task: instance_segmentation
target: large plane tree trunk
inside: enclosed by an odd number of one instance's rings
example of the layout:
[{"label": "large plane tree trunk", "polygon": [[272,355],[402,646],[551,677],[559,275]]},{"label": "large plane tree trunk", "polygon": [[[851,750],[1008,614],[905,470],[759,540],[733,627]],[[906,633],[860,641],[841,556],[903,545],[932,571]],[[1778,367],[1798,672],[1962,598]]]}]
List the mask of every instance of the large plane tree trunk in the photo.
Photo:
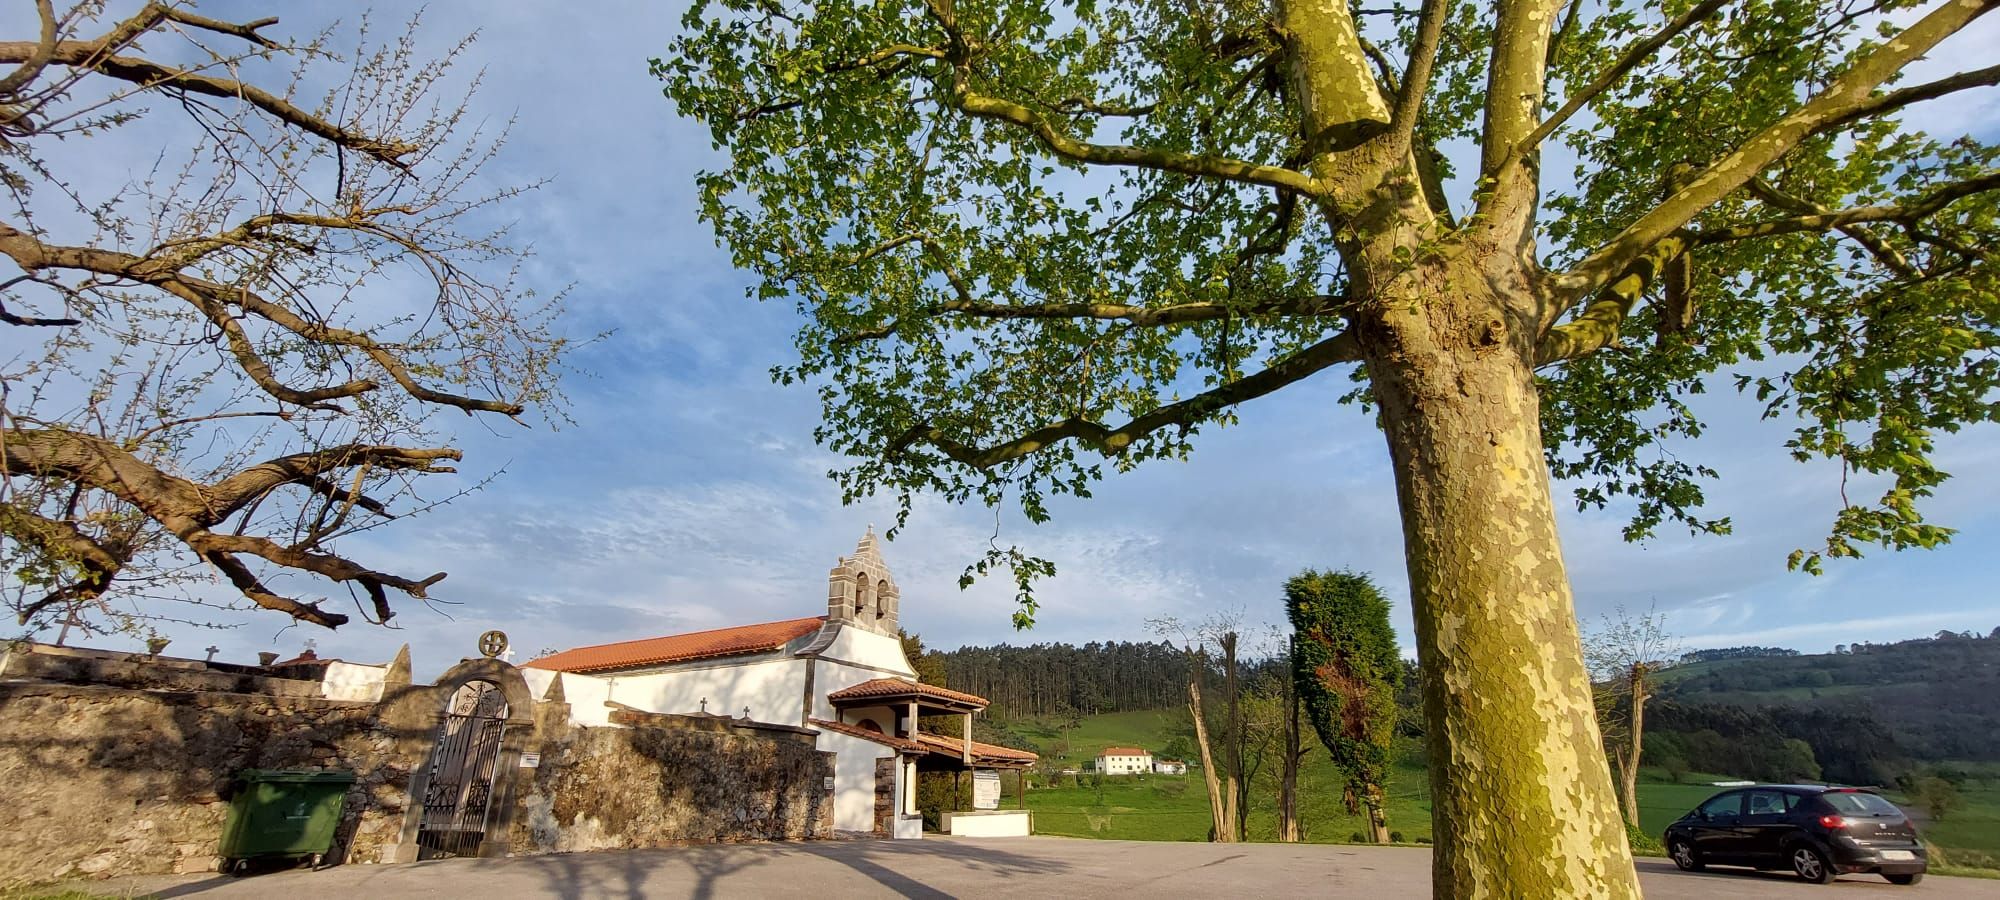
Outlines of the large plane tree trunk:
[{"label": "large plane tree trunk", "polygon": [[1637,885],[1597,724],[1555,522],[1531,365],[1534,328],[1525,312],[1533,303],[1505,303],[1493,295],[1506,273],[1431,270],[1424,304],[1385,303],[1362,322],[1364,353],[1391,454],[1403,522],[1426,720],[1435,836],[1434,881],[1437,897],[1637,897]]}]

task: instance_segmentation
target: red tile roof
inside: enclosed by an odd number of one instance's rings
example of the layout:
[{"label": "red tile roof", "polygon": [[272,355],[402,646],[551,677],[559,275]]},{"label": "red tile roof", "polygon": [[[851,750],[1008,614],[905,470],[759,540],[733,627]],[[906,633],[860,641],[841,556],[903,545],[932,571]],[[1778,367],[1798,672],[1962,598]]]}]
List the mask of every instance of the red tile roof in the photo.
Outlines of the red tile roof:
[{"label": "red tile roof", "polygon": [[[976,741],[970,743],[974,762],[986,760],[1031,763],[1039,759],[1036,753]],[[931,751],[958,758],[962,753],[964,742],[963,737],[951,737],[918,731],[915,739]]]},{"label": "red tile roof", "polygon": [[837,703],[845,701],[896,698],[913,696],[984,708],[989,703],[986,699],[976,695],[894,678],[881,678],[868,681],[835,691],[827,695],[827,701]]},{"label": "red tile roof", "polygon": [[527,662],[524,667],[579,673],[639,667],[774,650],[793,640],[818,630],[824,622],[824,616],[797,619],[574,648]]},{"label": "red tile roof", "polygon": [[808,718],[813,727],[871,741],[896,749],[912,753],[924,752],[927,748],[915,741],[905,738],[887,735],[858,726],[816,718]]},{"label": "red tile roof", "polygon": [[1141,748],[1125,747],[1107,747],[1100,751],[1099,756],[1150,756],[1149,752]]}]

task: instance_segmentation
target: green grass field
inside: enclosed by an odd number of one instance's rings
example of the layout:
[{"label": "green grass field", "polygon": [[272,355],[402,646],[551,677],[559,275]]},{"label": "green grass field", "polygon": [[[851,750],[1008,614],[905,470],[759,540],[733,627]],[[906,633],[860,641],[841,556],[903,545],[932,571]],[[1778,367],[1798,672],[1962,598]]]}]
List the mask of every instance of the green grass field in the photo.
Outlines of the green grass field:
[{"label": "green grass field", "polygon": [[[1206,841],[1210,826],[1208,800],[1198,767],[1185,776],[1117,776],[1102,779],[1101,788],[1091,786],[1088,777],[1061,780],[1057,786],[1033,789],[1028,797],[1038,832],[1069,836],[1135,840]],[[1107,745],[1158,747],[1165,743],[1174,718],[1166,713],[1147,711],[1090,716],[1067,735],[1068,751],[1062,752],[1062,734],[1051,728],[1025,728],[1060,765],[1083,765]],[[1366,826],[1363,817],[1349,814],[1342,803],[1340,783],[1323,751],[1310,755],[1300,773],[1300,820],[1308,841],[1345,842]],[[1389,826],[1410,842],[1431,837],[1428,783],[1419,748],[1413,743],[1403,748],[1389,786]],[[1274,761],[1253,776],[1248,832],[1253,840],[1275,840],[1277,775]]]},{"label": "green grass field", "polygon": [[[1197,768],[1184,776],[1109,776],[1093,787],[1089,776],[1059,779],[1056,785],[1031,789],[1027,799],[1038,833],[1100,839],[1180,841],[1206,841],[1211,823],[1202,775]],[[1962,786],[1963,805],[1939,821],[1922,821],[1922,811],[1907,798],[1890,792],[1890,798],[1918,817],[1924,835],[1939,849],[1942,862],[1951,867],[2000,868],[2000,777],[1989,777]],[[1042,753],[1063,765],[1082,765],[1106,745],[1159,747],[1168,741],[1173,718],[1161,712],[1131,712],[1088,717],[1067,735],[1068,750],[1062,751],[1064,735],[1050,727],[1019,729],[1042,742]],[[1341,784],[1323,750],[1309,755],[1300,773],[1300,819],[1307,841],[1347,842],[1364,829],[1363,817],[1347,813],[1341,799]],[[1414,741],[1403,741],[1389,782],[1389,827],[1411,843],[1431,838],[1429,791],[1421,748]],[[1640,819],[1645,832],[1657,836],[1674,820],[1719,790],[1711,782],[1734,780],[1723,774],[1692,773],[1676,784],[1658,770],[1642,769],[1639,790]],[[1277,777],[1274,760],[1252,778],[1248,832],[1251,840],[1275,840]]]},{"label": "green grass field", "polygon": [[1919,804],[1896,792],[1884,792],[1895,802],[1918,819],[1922,835],[1940,850],[1944,862],[1950,865],[2000,870],[2000,781],[1989,780],[1960,787],[1963,806],[1949,812],[1942,820],[1926,821]]}]

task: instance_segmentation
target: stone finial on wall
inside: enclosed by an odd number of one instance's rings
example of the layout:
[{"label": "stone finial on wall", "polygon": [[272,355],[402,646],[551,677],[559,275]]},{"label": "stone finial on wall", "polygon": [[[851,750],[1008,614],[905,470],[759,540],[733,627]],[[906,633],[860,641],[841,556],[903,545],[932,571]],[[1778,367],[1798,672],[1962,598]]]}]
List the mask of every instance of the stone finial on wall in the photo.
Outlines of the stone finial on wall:
[{"label": "stone finial on wall", "polygon": [[400,648],[397,654],[388,667],[384,679],[384,687],[398,687],[410,685],[412,681],[412,664],[409,644],[405,643]]}]

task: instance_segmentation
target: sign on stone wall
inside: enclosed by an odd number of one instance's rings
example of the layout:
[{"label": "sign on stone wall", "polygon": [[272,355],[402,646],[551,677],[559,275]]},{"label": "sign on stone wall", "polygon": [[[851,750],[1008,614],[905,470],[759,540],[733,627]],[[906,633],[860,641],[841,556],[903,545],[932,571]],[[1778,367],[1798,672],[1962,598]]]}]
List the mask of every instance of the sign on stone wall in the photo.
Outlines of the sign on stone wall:
[{"label": "sign on stone wall", "polygon": [[977,810],[990,810],[998,808],[1001,796],[1001,779],[998,771],[990,770],[975,770],[973,776],[973,807]]}]

